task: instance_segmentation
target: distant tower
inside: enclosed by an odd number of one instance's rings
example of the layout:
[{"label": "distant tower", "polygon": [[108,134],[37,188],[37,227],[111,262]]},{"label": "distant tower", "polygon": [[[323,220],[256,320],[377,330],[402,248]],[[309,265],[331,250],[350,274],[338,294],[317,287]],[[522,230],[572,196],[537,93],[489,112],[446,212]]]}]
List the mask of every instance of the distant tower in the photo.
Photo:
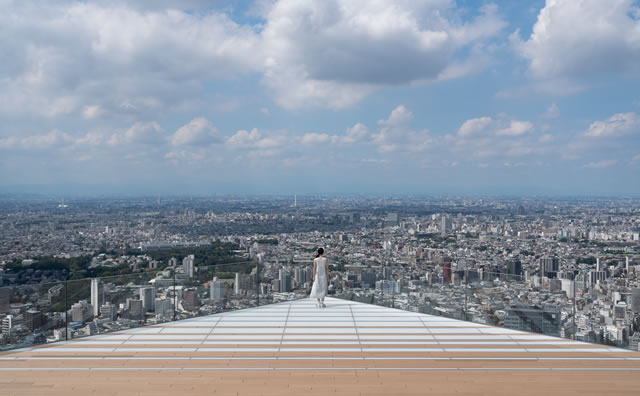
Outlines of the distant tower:
[{"label": "distant tower", "polygon": [[104,301],[104,294],[103,285],[99,278],[93,278],[91,281],[91,303],[94,317],[98,317],[100,313],[100,308]]},{"label": "distant tower", "polygon": [[625,268],[628,274],[629,270],[629,256],[627,256],[626,259]]},{"label": "distant tower", "polygon": [[195,268],[195,259],[193,254],[188,256],[183,259],[183,267],[185,275],[189,278],[191,278],[194,276]]},{"label": "distant tower", "polygon": [[294,207],[297,207],[297,194],[294,193]]}]

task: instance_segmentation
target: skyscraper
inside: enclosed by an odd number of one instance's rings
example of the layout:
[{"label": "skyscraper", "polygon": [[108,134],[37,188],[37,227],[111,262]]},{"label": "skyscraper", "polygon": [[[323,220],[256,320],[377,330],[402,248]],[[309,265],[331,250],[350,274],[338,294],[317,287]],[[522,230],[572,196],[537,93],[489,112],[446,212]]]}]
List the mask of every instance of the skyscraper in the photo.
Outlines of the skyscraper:
[{"label": "skyscraper", "polygon": [[547,256],[539,258],[539,272],[541,277],[555,278],[559,269],[559,259],[556,257],[545,257]]},{"label": "skyscraper", "polygon": [[144,320],[144,311],[143,307],[142,300],[138,299],[128,298],[126,302],[128,318],[132,320]]},{"label": "skyscraper", "polygon": [[156,293],[155,287],[144,287],[140,289],[140,298],[142,301],[143,307],[145,312],[154,312],[154,308]]},{"label": "skyscraper", "polygon": [[0,288],[0,314],[6,313],[10,312],[10,295],[11,289],[8,287],[2,287],[4,288]]},{"label": "skyscraper", "polygon": [[451,262],[444,262],[443,265],[443,279],[444,283],[451,283]]},{"label": "skyscraper", "polygon": [[183,262],[183,267],[185,275],[189,278],[191,278],[194,276],[195,268],[195,258],[193,254],[184,258],[182,264]]},{"label": "skyscraper", "polygon": [[388,227],[394,227],[399,225],[399,217],[398,213],[392,212],[391,212],[387,214],[387,218],[385,220],[385,226]]},{"label": "skyscraper", "polygon": [[225,297],[225,292],[226,286],[224,281],[217,280],[217,278],[214,278],[212,282],[210,284],[210,299],[214,301],[220,301],[224,299]]},{"label": "skyscraper", "polygon": [[171,257],[168,262],[168,266],[170,267],[174,267],[175,268],[177,266],[178,262],[177,258],[173,257]]},{"label": "skyscraper", "polygon": [[291,282],[291,276],[289,272],[285,270],[281,269],[279,271],[280,292],[288,292],[292,291]]},{"label": "skyscraper", "polygon": [[513,275],[517,278],[521,276],[522,274],[522,265],[520,261],[518,260],[514,260],[507,263],[507,272],[509,275]]},{"label": "skyscraper", "polygon": [[589,271],[588,276],[588,280],[591,285],[593,285],[599,282],[602,282],[606,280],[608,276],[606,271]]},{"label": "skyscraper", "polygon": [[29,330],[33,332],[33,331],[38,329],[44,324],[44,320],[42,312],[34,309],[29,309],[24,314],[24,322],[26,326]]},{"label": "skyscraper", "polygon": [[195,288],[189,288],[183,291],[183,304],[186,309],[195,309],[200,307],[200,301],[197,293],[197,289]]},{"label": "skyscraper", "polygon": [[442,234],[446,234],[452,230],[452,223],[451,219],[447,216],[443,215],[440,220],[440,230]]},{"label": "skyscraper", "polygon": [[97,318],[100,314],[100,308],[104,302],[104,291],[103,284],[99,278],[93,278],[91,281],[91,303],[93,310],[93,316]]},{"label": "skyscraper", "polygon": [[631,298],[631,308],[634,313],[640,313],[640,288],[634,288],[632,289]]},{"label": "skyscraper", "polygon": [[107,319],[111,321],[113,321],[117,319],[117,307],[114,305],[108,302],[107,302],[100,307],[100,312],[101,318]]}]

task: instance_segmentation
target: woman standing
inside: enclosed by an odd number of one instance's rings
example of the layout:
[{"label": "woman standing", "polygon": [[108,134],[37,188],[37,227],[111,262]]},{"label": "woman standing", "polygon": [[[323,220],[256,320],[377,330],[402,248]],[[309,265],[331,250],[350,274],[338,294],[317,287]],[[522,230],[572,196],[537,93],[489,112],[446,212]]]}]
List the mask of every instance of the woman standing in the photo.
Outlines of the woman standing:
[{"label": "woman standing", "polygon": [[317,308],[325,308],[324,299],[327,293],[328,285],[328,260],[323,256],[324,252],[324,248],[319,248],[318,251],[317,256],[314,260],[313,275],[313,284],[310,297],[317,299]]}]

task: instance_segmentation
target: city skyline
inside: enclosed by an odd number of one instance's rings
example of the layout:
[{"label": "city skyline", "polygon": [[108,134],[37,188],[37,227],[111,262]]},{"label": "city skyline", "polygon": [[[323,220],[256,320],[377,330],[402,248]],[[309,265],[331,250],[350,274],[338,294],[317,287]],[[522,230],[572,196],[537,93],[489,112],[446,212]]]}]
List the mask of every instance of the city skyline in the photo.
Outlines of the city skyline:
[{"label": "city skyline", "polygon": [[0,67],[0,191],[9,193],[166,195],[263,194],[459,194],[585,196],[639,196],[637,173],[640,167],[640,49],[640,9],[634,0],[596,1],[533,1],[528,9],[505,1],[483,2],[438,0],[419,2],[294,2],[289,0],[241,2],[186,2],[62,1],[44,5],[30,1],[1,1],[0,53],[6,61]]}]

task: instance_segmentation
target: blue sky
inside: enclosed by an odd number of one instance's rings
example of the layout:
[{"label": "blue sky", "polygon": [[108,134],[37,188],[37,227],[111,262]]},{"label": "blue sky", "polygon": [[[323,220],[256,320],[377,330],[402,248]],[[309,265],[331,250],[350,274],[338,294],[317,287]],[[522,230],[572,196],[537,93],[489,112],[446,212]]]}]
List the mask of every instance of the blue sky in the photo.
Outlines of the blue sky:
[{"label": "blue sky", "polygon": [[355,0],[299,1],[295,0],[222,1],[57,1],[47,2],[0,0],[0,185],[0,191],[19,191],[156,194],[269,193],[354,193],[640,195],[640,2],[631,0],[464,1],[442,0],[359,1]]}]

